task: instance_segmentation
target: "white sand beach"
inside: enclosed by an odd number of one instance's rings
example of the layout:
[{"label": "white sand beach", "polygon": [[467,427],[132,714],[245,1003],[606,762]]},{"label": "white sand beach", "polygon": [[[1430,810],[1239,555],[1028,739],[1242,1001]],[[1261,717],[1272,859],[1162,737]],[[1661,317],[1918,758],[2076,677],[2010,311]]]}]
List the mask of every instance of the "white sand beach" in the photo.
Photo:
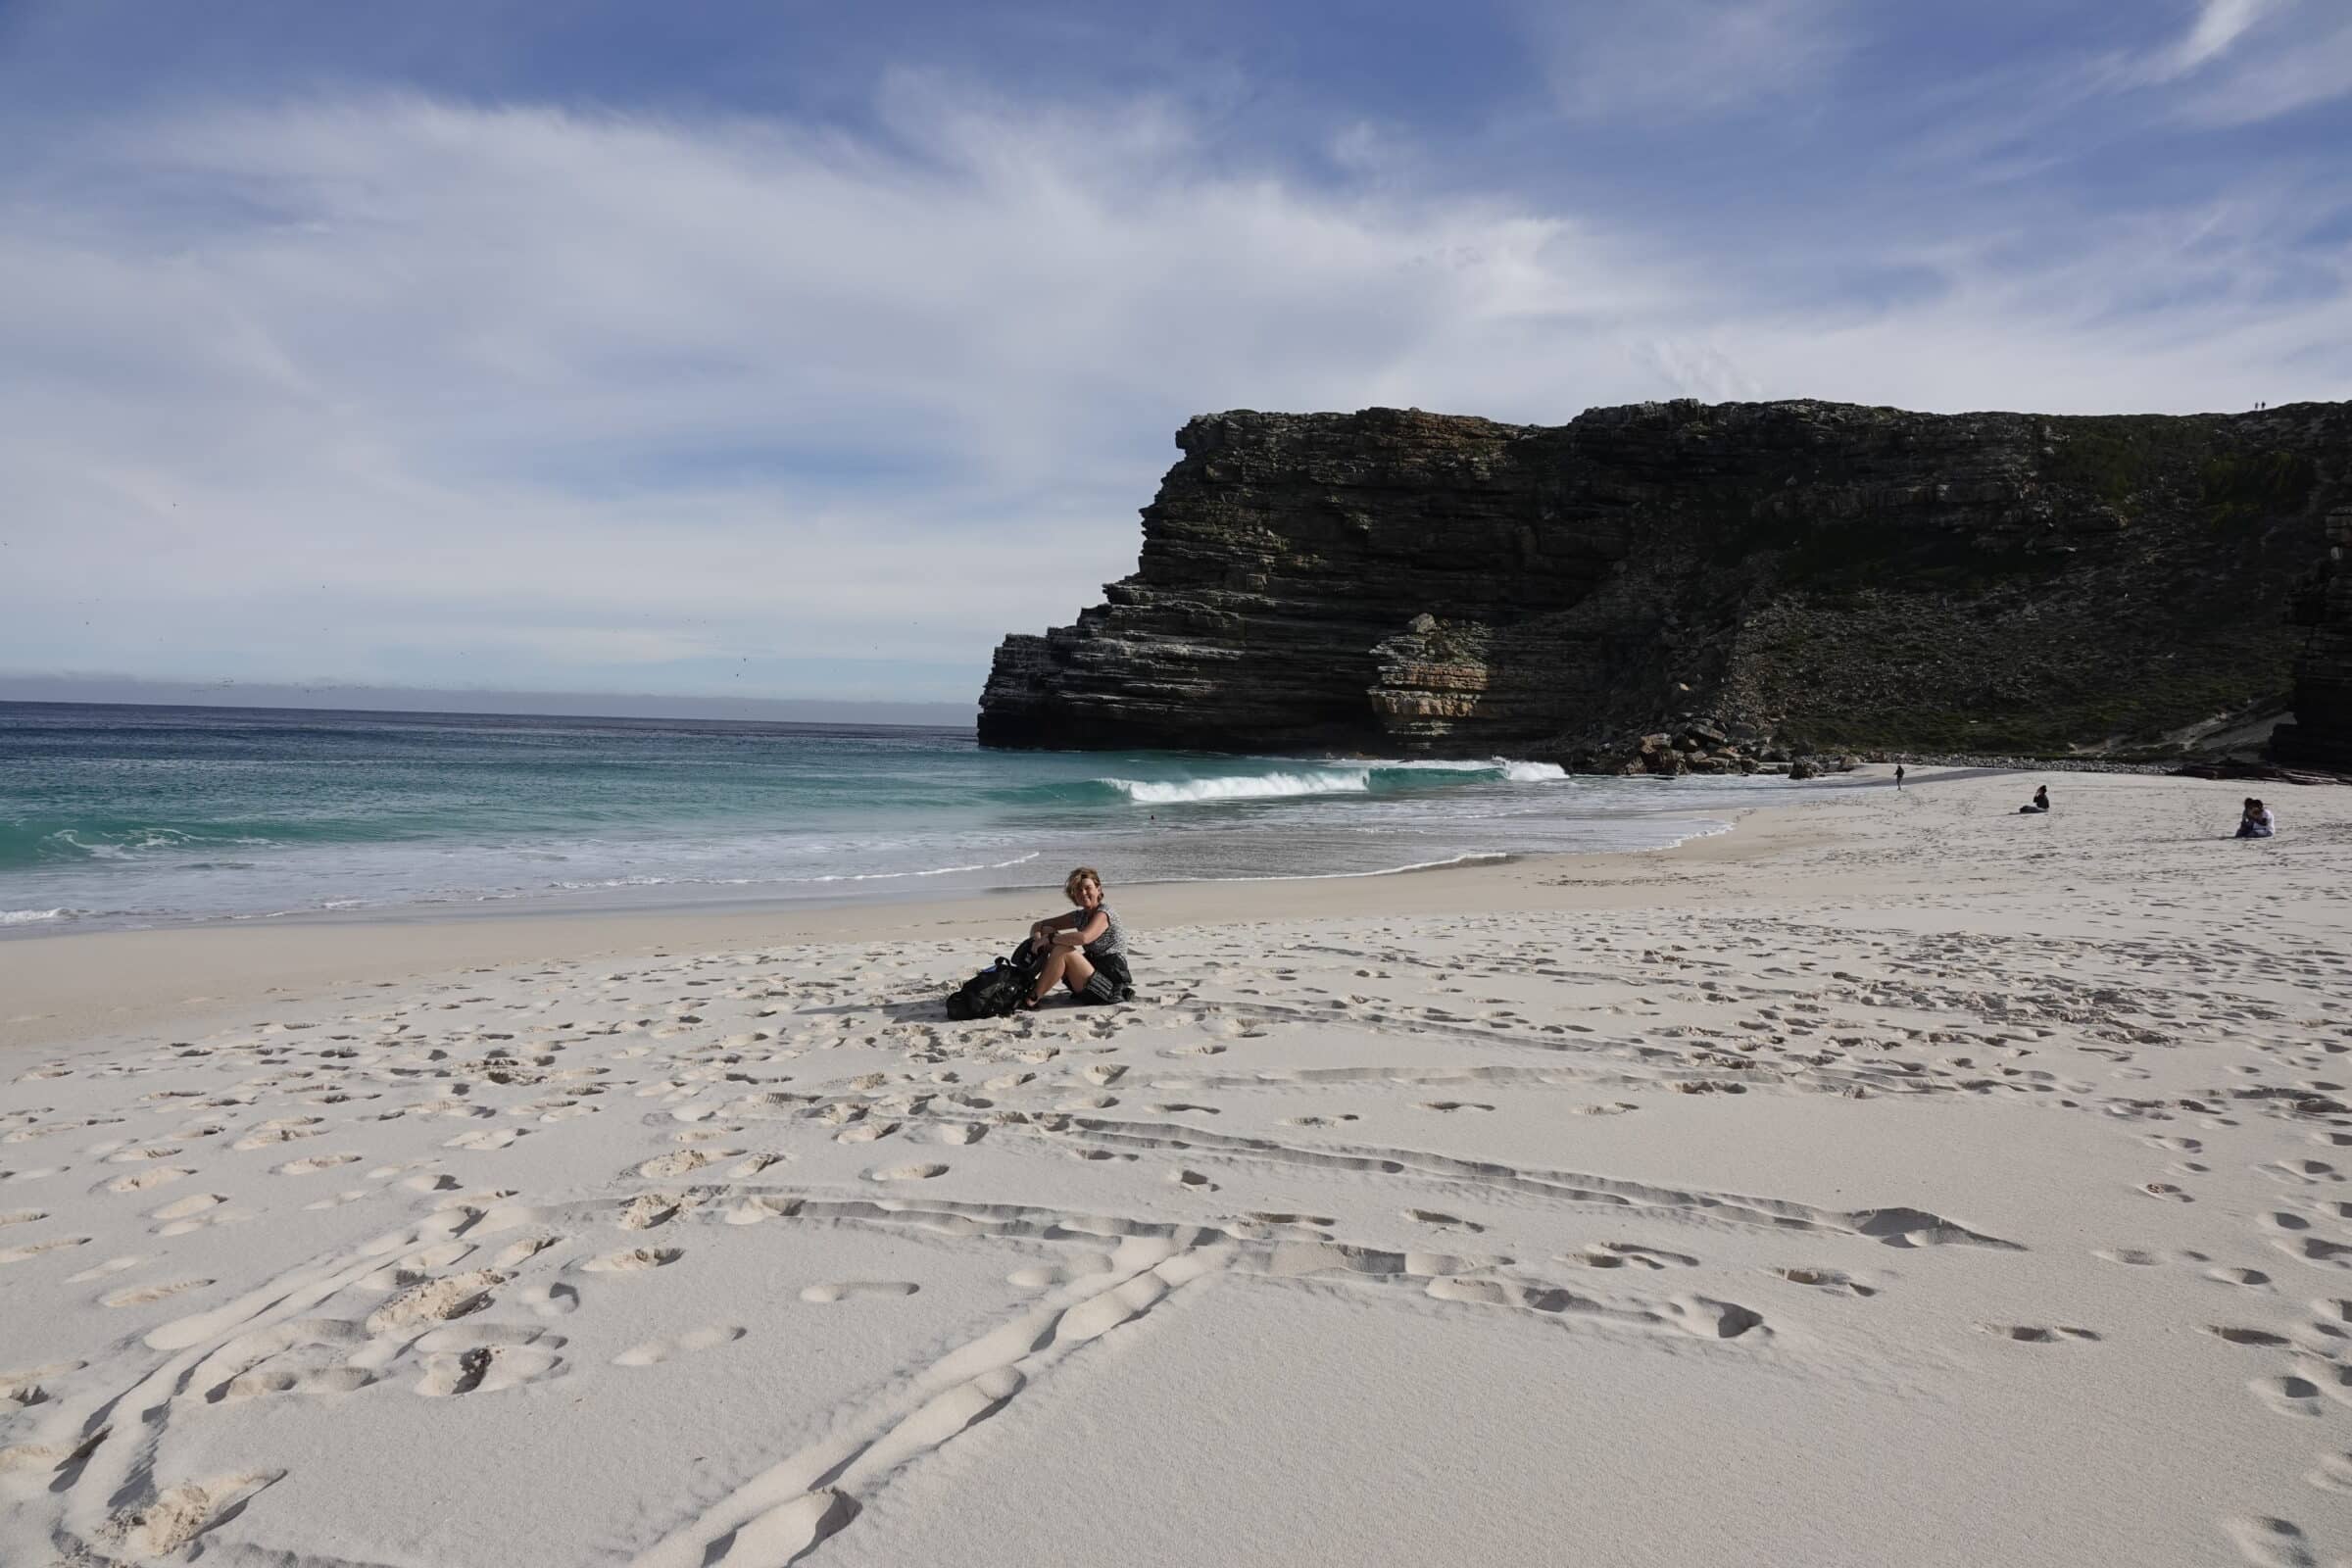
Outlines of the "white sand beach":
[{"label": "white sand beach", "polygon": [[2230,841],[2241,786],[2137,776],[2052,775],[2053,814],[2013,816],[2034,778],[1917,775],[1907,790],[1836,783],[1669,853],[1542,860],[1358,881],[1110,889],[1136,943],[1137,1002],[950,1025],[940,999],[1052,901],[714,916],[257,927],[69,936],[0,946],[0,1563],[191,1561],[254,1568],[1096,1564],[2329,1564],[2352,1555],[2352,792],[2271,786],[2279,838]]}]

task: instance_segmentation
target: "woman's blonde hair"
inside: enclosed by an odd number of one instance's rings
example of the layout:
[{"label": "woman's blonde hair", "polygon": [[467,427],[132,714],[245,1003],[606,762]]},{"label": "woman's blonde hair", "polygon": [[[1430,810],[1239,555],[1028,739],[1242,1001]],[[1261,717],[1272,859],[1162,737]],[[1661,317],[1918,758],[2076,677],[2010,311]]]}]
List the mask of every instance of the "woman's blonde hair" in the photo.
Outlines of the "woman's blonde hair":
[{"label": "woman's blonde hair", "polygon": [[1092,866],[1080,866],[1072,871],[1065,880],[1063,892],[1074,906],[1078,900],[1080,887],[1089,880],[1101,887],[1102,879],[1098,871]]}]

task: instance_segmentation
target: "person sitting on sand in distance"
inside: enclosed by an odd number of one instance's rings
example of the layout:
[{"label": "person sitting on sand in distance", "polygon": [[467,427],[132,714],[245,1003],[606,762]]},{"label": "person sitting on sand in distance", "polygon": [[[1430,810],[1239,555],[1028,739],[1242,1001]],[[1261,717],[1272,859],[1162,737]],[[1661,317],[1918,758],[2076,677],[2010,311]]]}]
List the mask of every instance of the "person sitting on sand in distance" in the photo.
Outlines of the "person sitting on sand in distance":
[{"label": "person sitting on sand in distance", "polygon": [[2267,838],[2275,835],[2276,828],[2275,818],[2263,802],[2256,798],[2246,798],[2243,803],[2240,821],[2234,836],[2238,838]]},{"label": "person sitting on sand in distance", "polygon": [[1115,914],[1104,903],[1101,876],[1092,866],[1081,866],[1071,872],[1063,887],[1075,906],[1070,912],[1035,922],[1031,931],[1030,945],[1046,953],[1045,963],[1027,1004],[1033,1007],[1050,995],[1056,984],[1065,984],[1080,1004],[1120,1002],[1133,993],[1132,976],[1128,967],[1123,930]]},{"label": "person sitting on sand in distance", "polygon": [[2031,803],[2019,808],[2019,814],[2047,813],[2051,808],[2046,785],[2038,786]]}]

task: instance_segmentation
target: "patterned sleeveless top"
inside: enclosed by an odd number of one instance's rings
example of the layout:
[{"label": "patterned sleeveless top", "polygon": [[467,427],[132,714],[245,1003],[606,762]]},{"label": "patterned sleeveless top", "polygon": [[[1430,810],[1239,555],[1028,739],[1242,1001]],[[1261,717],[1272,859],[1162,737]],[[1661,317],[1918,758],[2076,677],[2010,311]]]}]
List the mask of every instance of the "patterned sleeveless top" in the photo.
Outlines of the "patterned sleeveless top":
[{"label": "patterned sleeveless top", "polygon": [[[1103,934],[1092,942],[1085,944],[1082,950],[1090,959],[1099,959],[1106,956],[1126,956],[1127,952],[1122,925],[1113,911],[1106,906],[1102,906],[1101,912],[1106,917],[1107,925]],[[1081,917],[1082,926],[1087,915],[1085,910],[1075,910]]]}]

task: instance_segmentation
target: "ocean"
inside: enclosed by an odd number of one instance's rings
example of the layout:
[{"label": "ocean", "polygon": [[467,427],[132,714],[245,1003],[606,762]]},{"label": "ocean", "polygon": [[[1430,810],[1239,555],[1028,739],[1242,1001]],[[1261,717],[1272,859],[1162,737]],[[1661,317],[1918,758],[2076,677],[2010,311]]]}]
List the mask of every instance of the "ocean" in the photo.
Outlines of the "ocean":
[{"label": "ocean", "polygon": [[877,726],[0,703],[0,934],[346,914],[705,906],[1036,889],[1052,904],[1070,865],[1097,864],[1110,887],[1152,881],[1370,876],[1526,854],[1657,848],[1720,828],[1729,809],[1758,801],[1780,781],[1575,779],[1544,763],[1252,757],[1154,752],[1033,753],[982,751],[968,730]]}]

